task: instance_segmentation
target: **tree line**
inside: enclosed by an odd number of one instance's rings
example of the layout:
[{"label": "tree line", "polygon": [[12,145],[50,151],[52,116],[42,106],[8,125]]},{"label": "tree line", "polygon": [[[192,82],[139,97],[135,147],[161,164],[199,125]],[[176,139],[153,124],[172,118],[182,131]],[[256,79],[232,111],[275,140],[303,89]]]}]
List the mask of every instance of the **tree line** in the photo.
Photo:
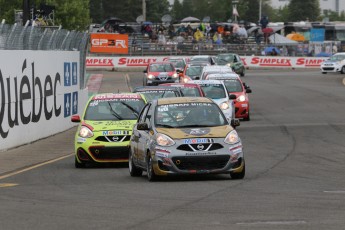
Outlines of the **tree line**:
[{"label": "tree line", "polygon": [[[119,4],[119,0],[29,0],[31,9],[38,9],[41,3],[54,6],[54,17],[56,25],[62,25],[64,29],[75,30],[86,30],[91,23],[100,23],[104,20],[110,17],[117,17],[129,22],[135,22],[138,16],[142,15],[142,0],[124,0]],[[168,0],[146,0],[146,15],[147,21],[160,22],[163,15],[170,14],[174,23],[186,17],[191,16],[201,19],[208,16],[212,22],[234,20],[233,14],[233,0],[182,0],[175,0],[171,6]],[[319,21],[326,16],[332,21],[345,21],[345,12],[340,14],[331,11],[325,12],[322,16],[320,11],[319,0],[291,0],[289,4],[284,7],[277,9],[273,9],[270,4],[270,0],[262,0],[262,15],[268,16],[269,20],[278,22],[299,21]],[[238,20],[257,23],[259,20],[259,8],[260,0],[239,0],[237,6],[237,10],[239,14]],[[0,15],[1,19],[5,19],[7,23],[14,23],[14,10],[21,10],[23,7],[23,0],[0,0]]]}]

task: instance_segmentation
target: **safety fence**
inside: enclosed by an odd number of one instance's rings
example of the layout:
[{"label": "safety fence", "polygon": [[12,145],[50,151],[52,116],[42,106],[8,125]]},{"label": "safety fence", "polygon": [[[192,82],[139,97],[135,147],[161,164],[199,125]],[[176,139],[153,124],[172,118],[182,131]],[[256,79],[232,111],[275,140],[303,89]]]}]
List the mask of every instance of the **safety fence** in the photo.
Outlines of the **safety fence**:
[{"label": "safety fence", "polygon": [[17,24],[12,25],[6,24],[3,21],[0,25],[0,50],[46,50],[69,51],[80,51],[80,87],[85,87],[85,58],[87,54],[87,48],[89,41],[89,34],[87,33],[75,31],[70,31],[63,29],[60,27],[45,27],[29,26],[28,23],[24,26]]}]

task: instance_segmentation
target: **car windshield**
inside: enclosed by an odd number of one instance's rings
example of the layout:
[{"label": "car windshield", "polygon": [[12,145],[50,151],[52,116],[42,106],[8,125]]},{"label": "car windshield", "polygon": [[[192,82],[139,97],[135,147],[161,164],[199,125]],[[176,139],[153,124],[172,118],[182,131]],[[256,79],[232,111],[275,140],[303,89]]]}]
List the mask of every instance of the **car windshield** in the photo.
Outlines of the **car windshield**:
[{"label": "car windshield", "polygon": [[139,90],[139,93],[144,95],[147,101],[150,101],[161,98],[177,97],[179,96],[175,91],[169,90],[146,90],[148,91],[144,91],[140,92]]},{"label": "car windshield", "polygon": [[340,61],[345,59],[345,55],[335,55],[329,58],[331,59],[329,60],[334,61]]},{"label": "car windshield", "polygon": [[184,64],[183,60],[177,59],[170,59],[169,62],[171,62],[175,67],[176,68],[184,68],[185,66],[185,62]]},{"label": "car windshield", "polygon": [[141,110],[145,104],[142,99],[132,99],[123,98],[119,99],[99,100],[93,100],[88,104],[84,118],[86,120],[93,120],[97,121],[110,120],[136,120]]},{"label": "car windshield", "polygon": [[205,94],[205,96],[209,98],[214,99],[226,98],[226,93],[222,84],[202,84],[200,85]]},{"label": "car windshield", "polygon": [[205,127],[222,126],[228,124],[223,114],[219,108],[215,103],[175,103],[177,104],[160,105],[156,107],[155,114],[155,125],[157,128],[162,127],[178,128],[189,127]]},{"label": "car windshield", "polygon": [[242,92],[243,90],[241,82],[239,80],[235,80],[236,79],[232,80],[224,80],[224,83],[226,87],[228,92]]},{"label": "car windshield", "polygon": [[191,67],[187,67],[186,71],[186,75],[190,77],[196,76],[200,76],[201,72],[203,68],[202,66],[189,66]]},{"label": "car windshield", "polygon": [[194,57],[189,61],[191,62],[200,61],[204,61],[208,62],[209,61],[208,57]]},{"label": "car windshield", "polygon": [[185,97],[201,97],[200,90],[199,92],[198,88],[192,87],[184,87],[180,88],[180,89]]},{"label": "car windshield", "polygon": [[171,64],[151,64],[150,67],[150,71],[153,72],[172,72],[173,70],[173,68]]},{"label": "car windshield", "polygon": [[220,55],[217,57],[217,61],[220,63],[229,63],[234,61],[234,56],[232,55]]}]

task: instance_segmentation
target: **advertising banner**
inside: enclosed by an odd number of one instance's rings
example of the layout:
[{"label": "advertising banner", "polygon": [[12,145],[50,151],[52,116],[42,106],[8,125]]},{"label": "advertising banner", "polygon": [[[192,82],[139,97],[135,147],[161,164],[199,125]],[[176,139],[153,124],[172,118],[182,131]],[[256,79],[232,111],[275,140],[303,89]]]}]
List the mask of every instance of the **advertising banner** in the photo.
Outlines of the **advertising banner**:
[{"label": "advertising banner", "polygon": [[[253,67],[258,68],[263,68],[267,67],[274,68],[319,68],[322,62],[328,58],[326,57],[291,57],[269,56],[242,56],[241,58],[245,66],[249,68]],[[86,68],[119,68],[142,67],[146,67],[150,62],[163,61],[167,60],[170,56],[139,56],[135,57],[134,56],[130,57],[87,57],[86,62]],[[185,58],[191,58],[188,56],[182,56]]]},{"label": "advertising banner", "polygon": [[87,96],[87,92],[80,91],[80,57],[79,51],[40,51],[18,50],[1,50],[0,61],[0,150],[6,149],[34,141],[66,130],[74,125],[70,120],[72,115],[77,114],[83,109]]},{"label": "advertising banner", "polygon": [[91,47],[90,52],[93,53],[105,53],[124,54],[128,54],[128,35],[126,34],[118,34],[96,33],[92,33],[91,36]]}]

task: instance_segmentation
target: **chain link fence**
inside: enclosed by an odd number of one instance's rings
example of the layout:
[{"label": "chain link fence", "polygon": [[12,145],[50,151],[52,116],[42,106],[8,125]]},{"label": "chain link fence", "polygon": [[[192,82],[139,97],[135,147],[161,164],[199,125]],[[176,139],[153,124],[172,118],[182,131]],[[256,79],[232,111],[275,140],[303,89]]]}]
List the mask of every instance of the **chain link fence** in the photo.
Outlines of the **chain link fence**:
[{"label": "chain link fence", "polygon": [[87,53],[87,48],[89,40],[89,34],[84,32],[72,31],[65,30],[60,27],[46,27],[46,28],[34,26],[24,26],[17,24],[12,25],[1,23],[0,26],[0,50],[51,50],[74,51],[80,51],[80,87],[83,88],[85,87],[85,61]]}]

